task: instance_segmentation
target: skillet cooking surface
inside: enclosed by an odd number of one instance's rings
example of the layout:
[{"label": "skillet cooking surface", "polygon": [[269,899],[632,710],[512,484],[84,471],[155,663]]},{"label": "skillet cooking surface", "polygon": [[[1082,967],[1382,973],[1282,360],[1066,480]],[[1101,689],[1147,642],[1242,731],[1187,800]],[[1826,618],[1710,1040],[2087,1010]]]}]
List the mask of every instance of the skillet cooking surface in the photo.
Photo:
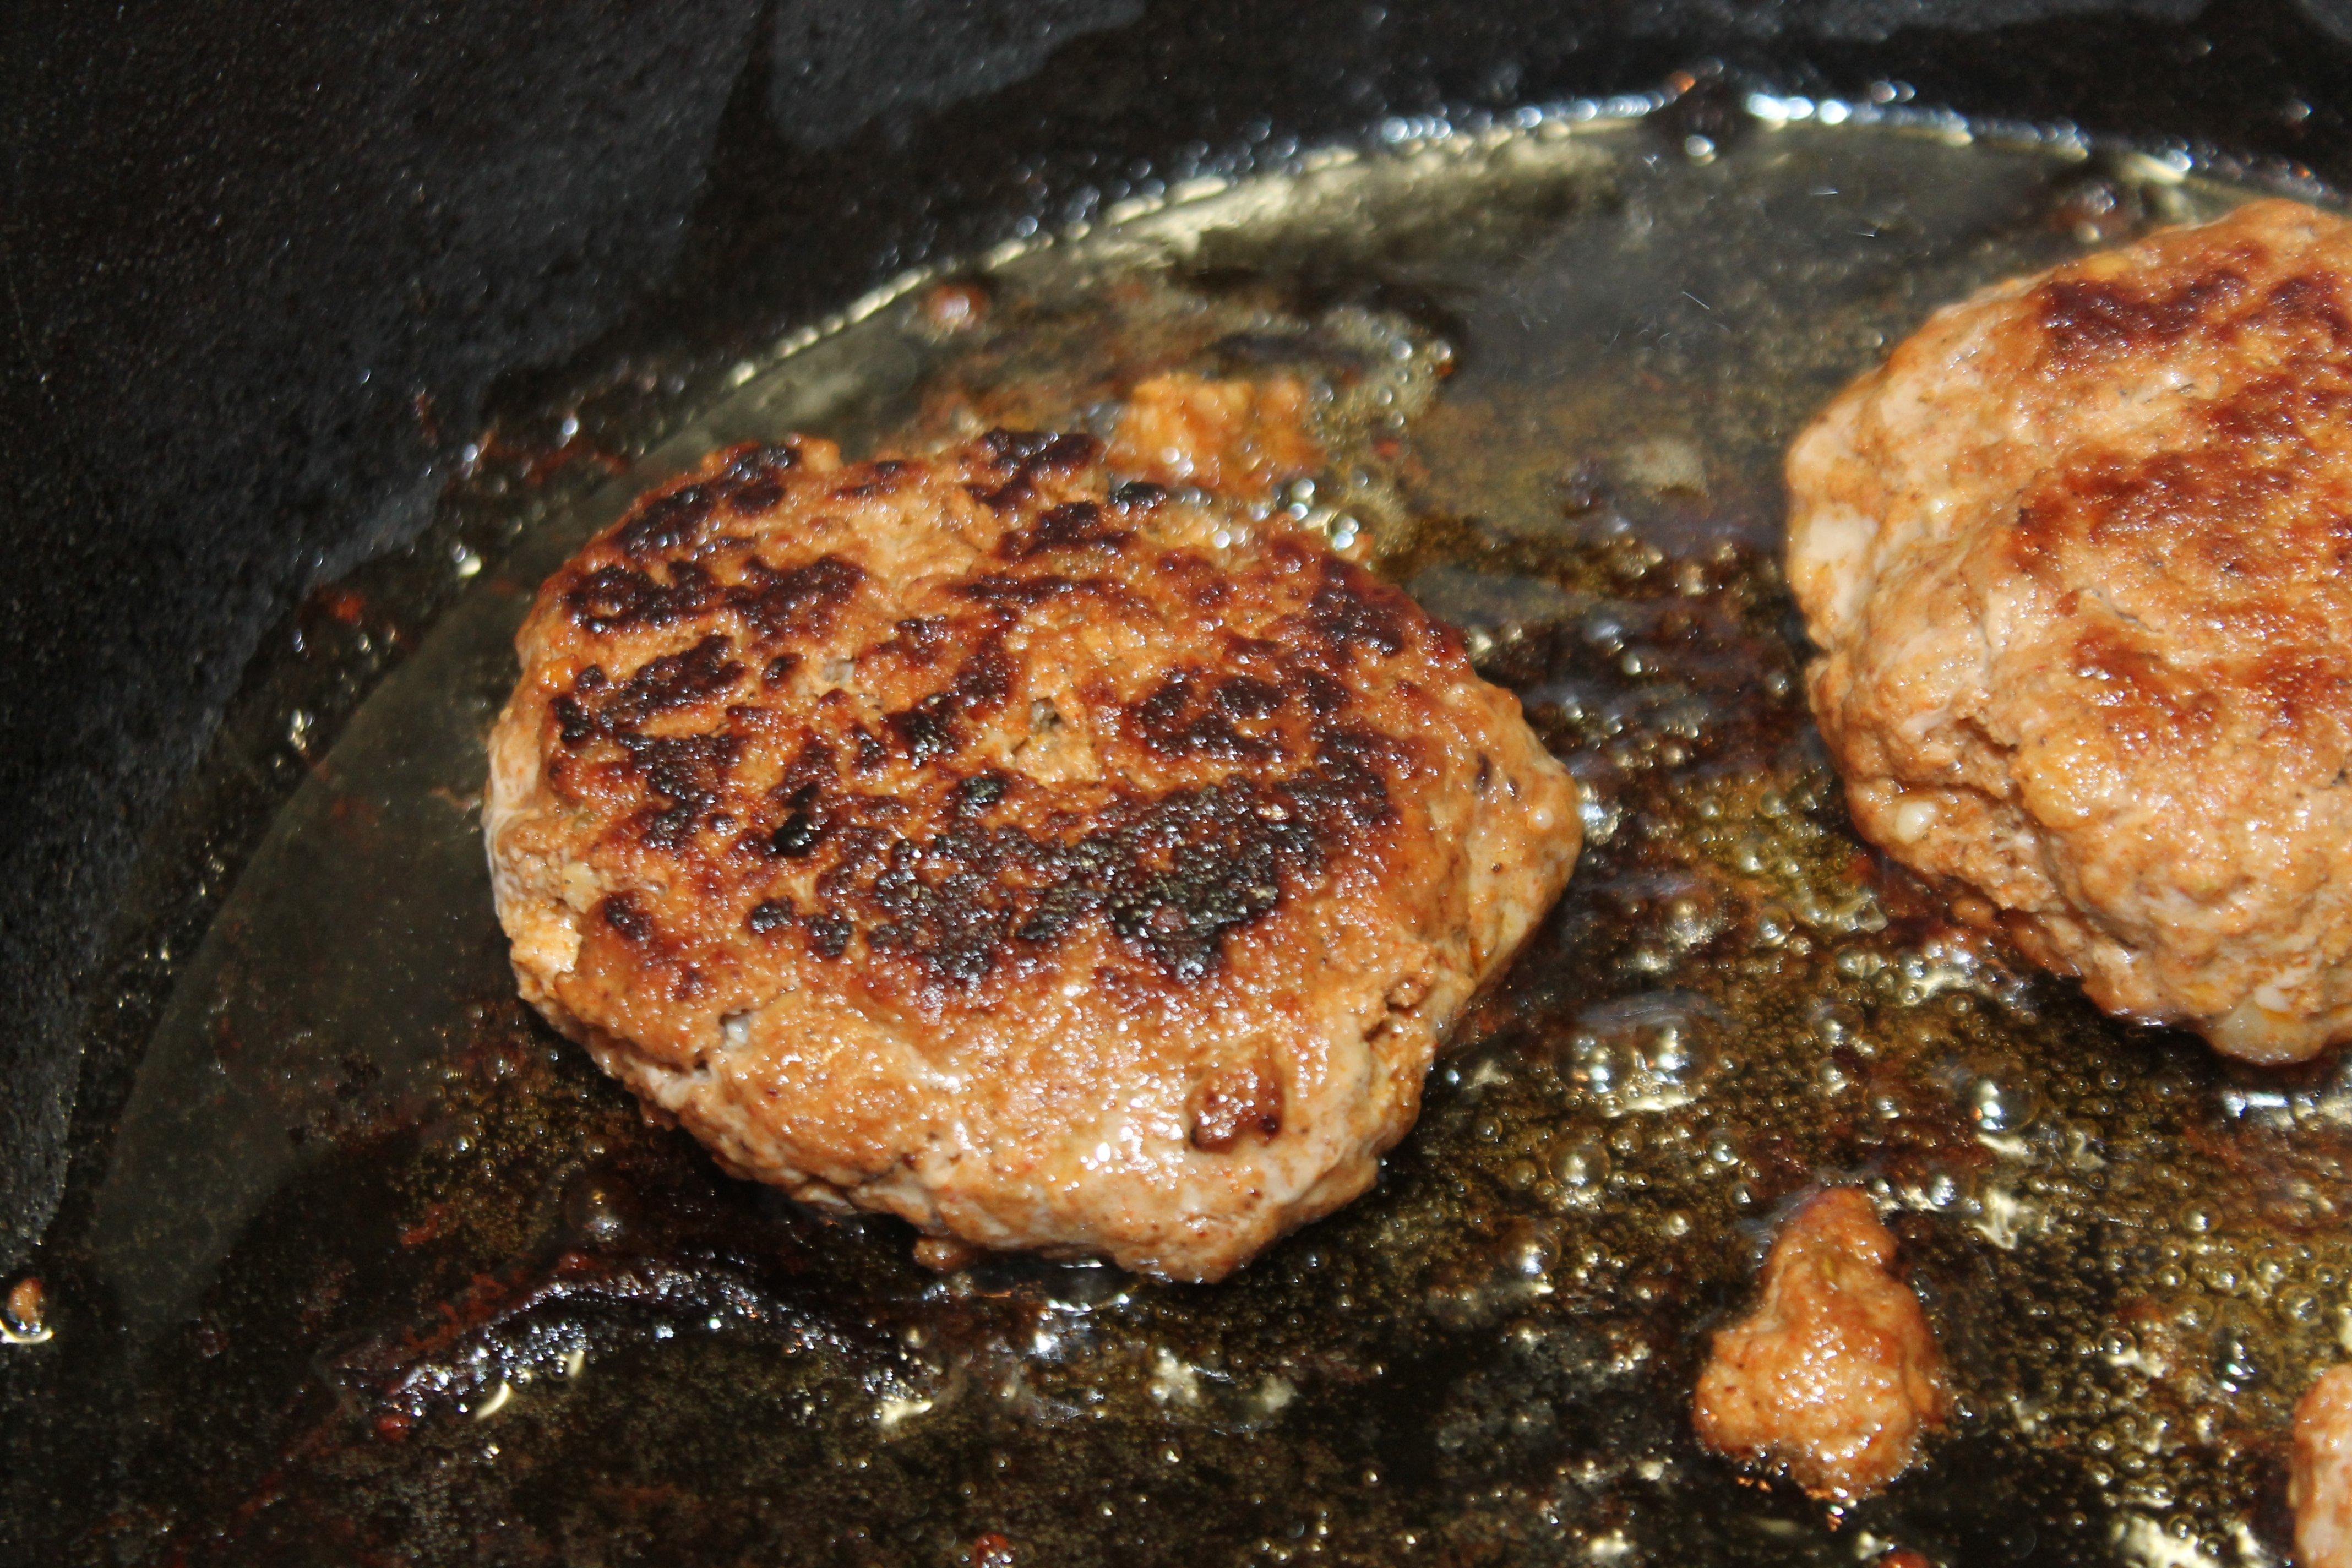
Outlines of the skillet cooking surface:
[{"label": "skillet cooking surface", "polygon": [[[943,329],[919,289],[740,368],[684,426],[652,430],[624,398],[580,409],[535,453],[487,452],[452,500],[465,594],[368,698],[278,818],[177,984],[96,1198],[53,1247],[60,1373],[130,1459],[77,1537],[90,1560],[297,1563],[1869,1562],[1899,1544],[1948,1563],[2267,1563],[2284,1551],[2283,1431],[2293,1397],[2352,1341],[2352,1240],[2343,1222],[2352,1083],[2334,1063],[2286,1075],[2225,1067],[2187,1036],[2120,1027],[1964,938],[1853,838],[1802,704],[1799,633],[1776,571],[1779,452],[1812,409],[1933,308],[1986,281],[2235,200],[2228,187],[2158,161],[1781,101],[1750,132],[1727,113],[1631,122],[1580,110],[1483,142],[1414,142],[1194,198],[994,264],[977,327]],[[684,1135],[661,1131],[513,998],[478,845],[482,736],[513,675],[508,639],[539,579],[635,491],[719,442],[807,428],[859,449],[971,410],[1083,421],[1112,375],[1162,364],[1303,366],[1350,388],[1333,474],[1295,504],[1321,525],[1370,529],[1384,567],[1451,619],[1588,787],[1588,850],[1564,904],[1432,1080],[1425,1113],[1374,1193],[1215,1288],[1159,1287],[1108,1269],[996,1259],[942,1279],[913,1267],[896,1223],[826,1224],[715,1171]],[[1773,1218],[1822,1178],[1863,1180],[1883,1199],[1955,1372],[1962,1414],[1919,1472],[1843,1515],[1742,1478],[1691,1440],[1687,1394],[1708,1332],[1745,1299]],[[312,634],[356,660],[397,629],[358,590],[327,596]],[[121,1332],[75,1334],[75,1300],[106,1301]]]}]

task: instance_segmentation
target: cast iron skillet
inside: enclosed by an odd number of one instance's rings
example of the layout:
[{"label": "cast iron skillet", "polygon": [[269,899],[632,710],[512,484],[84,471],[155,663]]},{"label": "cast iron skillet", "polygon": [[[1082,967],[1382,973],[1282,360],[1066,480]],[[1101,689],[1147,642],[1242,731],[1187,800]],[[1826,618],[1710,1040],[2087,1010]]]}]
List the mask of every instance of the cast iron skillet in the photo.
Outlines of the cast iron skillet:
[{"label": "cast iron skillet", "polygon": [[[449,465],[488,427],[652,364],[645,398],[691,396],[690,370],[930,256],[962,253],[1198,169],[1244,170],[1265,146],[1356,138],[1390,113],[1467,112],[1654,86],[1690,66],[1786,91],[1853,94],[1883,79],[1971,115],[2076,123],[2352,177],[2352,13],[2334,0],[2201,6],[2193,0],[1796,0],[1795,4],[1159,5],[1130,0],[866,5],[725,0],[688,7],[597,0],[490,13],[278,3],[215,9],[18,5],[0,23],[9,81],[0,220],[0,527],[11,547],[0,628],[1,984],[16,1005],[0,1078],[0,1264],[68,1279],[76,1261],[41,1238],[68,1232],[108,1153],[109,1129],[172,974],[301,760],[248,743],[299,707],[322,742],[356,702],[376,664],[291,661],[281,651],[320,606],[305,593],[368,562],[415,629],[436,606],[421,580],[402,580],[399,548],[428,524]],[[124,1490],[120,1416],[62,1403],[38,1353],[0,1354],[8,1555],[36,1561],[89,1534]],[[138,1557],[141,1521],[115,1519],[103,1539]],[[72,1331],[109,1332],[102,1301]]]}]

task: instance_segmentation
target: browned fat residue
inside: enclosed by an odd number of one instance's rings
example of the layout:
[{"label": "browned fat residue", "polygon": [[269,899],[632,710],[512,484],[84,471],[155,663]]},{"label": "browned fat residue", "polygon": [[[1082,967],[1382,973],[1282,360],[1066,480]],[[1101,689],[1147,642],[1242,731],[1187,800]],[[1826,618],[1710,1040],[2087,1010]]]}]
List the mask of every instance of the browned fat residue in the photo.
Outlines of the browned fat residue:
[{"label": "browned fat residue", "polygon": [[993,300],[987,282],[974,279],[942,279],[925,289],[918,300],[917,312],[921,323],[938,332],[965,331],[985,321]]},{"label": "browned fat residue", "polygon": [[1325,462],[1325,453],[1305,428],[1312,394],[1296,375],[1277,374],[1265,379],[1218,378],[1177,371],[1147,377],[1129,392],[1105,458],[1115,469],[1156,481],[1194,485],[1212,489],[1266,489],[1286,480],[1312,473]]},{"label": "browned fat residue", "polygon": [[1260,1060],[1222,1067],[1198,1085],[1192,1095],[1190,1142],[1195,1147],[1212,1152],[1226,1152],[1249,1134],[1269,1142],[1282,1131],[1285,1098],[1281,1080],[1269,1063]]},{"label": "browned fat residue", "polygon": [[37,1277],[27,1276],[17,1282],[8,1292],[5,1306],[6,1315],[12,1327],[21,1333],[37,1334],[44,1331],[46,1316],[46,1291],[42,1280]]}]

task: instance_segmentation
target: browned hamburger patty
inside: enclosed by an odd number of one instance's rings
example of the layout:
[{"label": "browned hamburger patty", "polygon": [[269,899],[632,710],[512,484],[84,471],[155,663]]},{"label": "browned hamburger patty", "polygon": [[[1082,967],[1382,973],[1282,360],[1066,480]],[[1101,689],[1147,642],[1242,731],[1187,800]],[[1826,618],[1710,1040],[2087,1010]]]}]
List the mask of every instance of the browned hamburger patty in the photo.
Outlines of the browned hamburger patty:
[{"label": "browned hamburger patty", "polygon": [[638,503],[544,585],[518,640],[524,674],[493,735],[486,821],[499,902],[523,995],[649,1103],[686,1125],[730,1168],[823,1205],[897,1212],[938,1239],[1109,1258],[1175,1279],[1217,1279],[1280,1234],[1354,1197],[1412,1121],[1432,1055],[1467,998],[1514,951],[1563,886],[1580,845],[1576,787],[1524,724],[1515,699],[1474,676],[1456,635],[1308,534],[1201,494],[1114,483],[1091,439],[1000,433],[935,458],[844,465],[823,441],[736,448]]},{"label": "browned hamburger patty", "polygon": [[2120,1014],[2192,1025],[2227,1053],[2262,1062],[2301,1058],[2352,1034],[2352,225],[2294,203],[2264,200],[2223,218],[1997,287],[1942,312],[1830,406],[1791,449],[1790,577],[1822,656],[1810,672],[1812,701],[1864,835],[1958,894],[1957,907]]}]

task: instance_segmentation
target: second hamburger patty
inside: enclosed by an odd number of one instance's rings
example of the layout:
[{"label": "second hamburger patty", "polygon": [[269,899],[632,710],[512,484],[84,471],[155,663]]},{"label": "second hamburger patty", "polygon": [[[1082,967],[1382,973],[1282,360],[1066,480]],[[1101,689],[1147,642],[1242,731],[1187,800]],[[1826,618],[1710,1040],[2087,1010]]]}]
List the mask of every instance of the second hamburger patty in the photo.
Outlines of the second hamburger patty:
[{"label": "second hamburger patty", "polygon": [[2195,1026],[2227,1054],[2265,1063],[2305,1058],[2352,1034],[2352,223],[2298,204],[2262,200],[2201,227],[2181,228],[1993,288],[1942,310],[1824,411],[1790,452],[1789,578],[1822,655],[1809,676],[1813,706],[1863,835],[1956,895],[1955,907],[2120,1014]]},{"label": "second hamburger patty", "polygon": [[887,1210],[953,1242],[1091,1256],[1178,1279],[1219,1278],[1278,1235],[1356,1196],[1412,1121],[1432,1055],[1466,998],[1512,952],[1565,883],[1580,844],[1575,785],[1525,726],[1514,698],[1475,677],[1456,635],[1308,534],[1218,500],[1113,482],[1090,439],[999,433],[935,459],[844,465],[822,441],[733,449],[639,503],[545,585],[518,640],[525,673],[493,736],[487,824],[499,902],[525,997],[731,1168],[820,1205]]}]

